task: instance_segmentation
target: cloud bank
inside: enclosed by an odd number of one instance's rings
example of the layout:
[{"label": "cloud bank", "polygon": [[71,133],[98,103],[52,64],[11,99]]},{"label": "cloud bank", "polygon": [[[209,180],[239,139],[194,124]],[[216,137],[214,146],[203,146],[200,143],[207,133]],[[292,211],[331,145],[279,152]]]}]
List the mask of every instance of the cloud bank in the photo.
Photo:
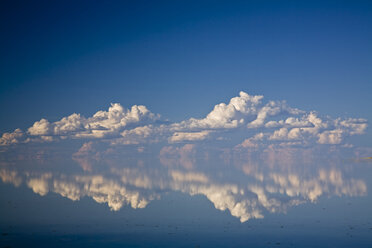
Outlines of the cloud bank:
[{"label": "cloud bank", "polygon": [[123,108],[119,103],[112,104],[107,111],[99,111],[90,117],[86,118],[80,114],[75,113],[55,122],[50,122],[44,118],[36,122],[24,132],[18,128],[12,133],[4,133],[0,139],[0,146],[7,146],[19,143],[40,142],[49,142],[67,139],[79,139],[86,140],[93,139],[108,142],[113,145],[121,145],[164,142],[172,143],[185,142],[200,142],[204,140],[222,140],[226,130],[241,132],[246,139],[241,143],[239,147],[254,147],[261,144],[274,143],[280,143],[284,145],[342,144],[346,137],[363,133],[367,127],[367,120],[360,118],[349,118],[345,119],[320,116],[316,111],[308,112],[288,106],[285,101],[269,101],[265,103],[262,95],[250,95],[241,91],[238,96],[234,97],[227,103],[221,103],[214,106],[213,110],[202,119],[192,118],[177,123],[161,124],[159,114],[152,113],[145,105],[135,105],[128,109]]}]

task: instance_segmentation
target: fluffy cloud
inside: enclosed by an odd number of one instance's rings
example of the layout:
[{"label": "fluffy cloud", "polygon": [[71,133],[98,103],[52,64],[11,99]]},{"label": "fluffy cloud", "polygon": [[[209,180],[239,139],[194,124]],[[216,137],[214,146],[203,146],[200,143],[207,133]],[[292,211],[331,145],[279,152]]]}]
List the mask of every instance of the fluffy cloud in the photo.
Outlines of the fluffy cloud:
[{"label": "fluffy cloud", "polygon": [[340,129],[336,129],[336,130],[325,131],[319,134],[318,137],[319,135],[318,143],[323,144],[337,144],[341,143],[342,139],[342,134],[343,136],[344,131]]},{"label": "fluffy cloud", "polygon": [[173,125],[171,129],[178,130],[207,129],[230,128],[235,128],[244,124],[247,117],[252,117],[256,115],[257,111],[257,106],[260,104],[263,97],[259,95],[255,96],[248,95],[247,93],[241,91],[238,97],[232,98],[228,104],[222,103],[215,105],[213,110],[203,119],[197,119],[193,118]]},{"label": "fluffy cloud", "polygon": [[4,133],[0,139],[0,145],[5,146],[5,145],[9,145],[19,143],[22,138],[24,138],[24,133],[20,130],[22,129],[16,129],[14,132],[10,133]]},{"label": "fluffy cloud", "polygon": [[300,117],[288,117],[288,118],[276,121],[268,121],[264,126],[268,131],[263,132],[259,141],[252,137],[244,140],[238,147],[256,147],[259,145],[268,145],[275,141],[276,142],[282,142],[281,144],[295,145],[323,144],[341,144],[345,137],[358,134],[363,134],[367,126],[367,121],[364,119],[351,119],[341,120],[340,118],[336,119],[332,119],[329,117],[321,118],[314,112],[308,112],[310,113],[305,113]]},{"label": "fluffy cloud", "polygon": [[16,129],[13,133],[4,133],[0,139],[0,145],[8,145],[22,142],[37,141],[51,141],[55,138],[72,138],[76,139],[83,138],[116,138],[120,137],[120,132],[127,128],[128,125],[137,126],[153,122],[159,119],[159,115],[151,113],[145,106],[139,105],[140,106],[135,105],[128,109],[123,108],[120,104],[114,103],[109,107],[108,111],[99,111],[91,117],[87,118],[75,113],[60,120],[52,123],[45,119],[35,122],[27,131],[27,137],[20,129]]},{"label": "fluffy cloud", "polygon": [[119,103],[112,104],[107,111],[99,111],[91,117],[87,118],[75,113],[55,122],[50,122],[44,118],[36,122],[24,133],[18,128],[12,133],[4,133],[0,139],[0,144],[2,146],[33,141],[43,142],[69,138],[76,139],[101,139],[114,145],[122,144],[126,145],[133,144],[164,142],[174,143],[179,142],[197,142],[207,139],[224,139],[225,130],[236,130],[240,132],[244,129],[246,134],[255,135],[263,133],[262,139],[258,140],[249,138],[244,141],[241,147],[255,147],[259,144],[265,143],[280,142],[290,144],[341,144],[345,138],[352,135],[363,134],[367,126],[367,121],[363,119],[348,119],[321,117],[314,111],[307,112],[288,106],[285,101],[269,101],[264,104],[262,95],[251,95],[240,91],[239,96],[231,98],[230,103],[220,103],[214,106],[213,110],[201,119],[191,118],[177,123],[163,124],[157,121],[160,116],[150,112],[144,105],[134,105],[129,109],[125,109]]},{"label": "fluffy cloud", "polygon": [[48,135],[50,132],[50,128],[51,126],[48,120],[44,119],[41,119],[41,120],[34,123],[33,126],[28,129],[28,133],[35,136],[40,135]]},{"label": "fluffy cloud", "polygon": [[266,119],[271,116],[276,116],[282,114],[286,114],[297,115],[304,112],[300,110],[292,108],[287,105],[285,101],[279,102],[270,101],[269,103],[268,103],[257,111],[257,114],[256,119],[249,123],[248,123],[247,127],[250,128],[256,128],[261,127],[263,126]]}]

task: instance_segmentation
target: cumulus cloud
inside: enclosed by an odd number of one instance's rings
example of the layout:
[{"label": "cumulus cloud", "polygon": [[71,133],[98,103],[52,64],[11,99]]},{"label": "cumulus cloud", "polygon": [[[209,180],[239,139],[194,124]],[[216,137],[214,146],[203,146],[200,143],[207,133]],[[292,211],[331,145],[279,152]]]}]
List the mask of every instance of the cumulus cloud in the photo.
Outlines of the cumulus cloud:
[{"label": "cumulus cloud", "polygon": [[63,118],[59,121],[49,124],[49,122],[43,119],[40,121],[35,123],[33,127],[28,130],[31,135],[43,135],[47,134],[56,135],[64,135],[79,138],[103,138],[109,135],[118,135],[121,130],[128,125],[151,120],[156,120],[158,116],[150,112],[146,107],[141,105],[140,106],[134,105],[130,110],[124,109],[119,103],[115,103],[106,111],[99,111],[89,118],[82,117],[81,115],[75,113],[69,116]]},{"label": "cumulus cloud", "polygon": [[33,126],[28,129],[28,133],[32,135],[46,135],[50,133],[50,125],[49,121],[45,119],[41,119],[41,120],[34,123]]},{"label": "cumulus cloud", "polygon": [[215,105],[213,110],[203,119],[198,119],[192,118],[188,120],[178,123],[174,124],[172,128],[176,130],[180,130],[185,129],[185,130],[196,129],[205,129],[228,128],[235,128],[244,124],[246,118],[250,116],[254,116],[257,112],[257,107],[260,103],[263,97],[262,95],[253,96],[241,91],[238,97],[232,98],[228,104],[222,103]]},{"label": "cumulus cloud", "polygon": [[321,118],[314,112],[308,112],[310,113],[305,113],[300,117],[288,117],[288,118],[276,121],[268,121],[265,125],[266,130],[261,134],[262,138],[259,142],[252,137],[244,140],[238,147],[257,147],[258,145],[262,145],[266,146],[272,144],[272,142],[281,142],[280,145],[287,145],[332,144],[334,145],[343,143],[344,138],[358,134],[363,134],[367,126],[367,121],[364,119],[351,119],[341,120],[340,118],[334,119],[327,117]]},{"label": "cumulus cloud", "polygon": [[14,132],[10,133],[4,133],[0,139],[0,145],[5,146],[5,145],[9,145],[19,143],[22,138],[24,137],[24,134],[21,129],[17,128]]},{"label": "cumulus cloud", "polygon": [[76,113],[55,122],[49,122],[46,118],[36,122],[24,133],[18,128],[12,133],[4,133],[0,139],[0,145],[4,146],[19,143],[26,143],[31,141],[46,142],[62,139],[100,139],[113,145],[124,145],[163,142],[175,143],[180,142],[198,142],[208,139],[216,139],[223,140],[227,130],[234,130],[255,136],[260,133],[264,134],[263,139],[255,143],[247,137],[241,147],[255,147],[260,143],[280,142],[290,144],[342,144],[345,138],[352,135],[363,134],[367,126],[367,121],[361,118],[333,119],[327,116],[323,117],[314,111],[307,112],[290,106],[284,101],[269,101],[265,103],[262,95],[250,95],[241,91],[238,96],[234,97],[227,103],[218,103],[203,119],[192,118],[175,123],[158,122],[160,116],[149,111],[146,106],[136,105],[127,110],[117,103],[112,104],[107,111],[99,111],[92,116],[88,118]]},{"label": "cumulus cloud", "polygon": [[323,144],[337,144],[341,143],[342,139],[342,135],[344,131],[340,129],[336,129],[336,130],[325,131],[319,134],[318,137],[319,135],[318,143]]},{"label": "cumulus cloud", "polygon": [[94,138],[98,139],[107,138],[116,138],[120,137],[120,133],[129,126],[138,126],[153,122],[159,119],[159,115],[151,113],[144,105],[135,105],[128,109],[123,108],[120,104],[114,103],[109,107],[108,111],[99,111],[91,117],[87,118],[75,113],[60,120],[52,123],[45,119],[44,118],[39,121],[37,121],[28,129],[25,135],[20,129],[16,129],[13,133],[4,133],[0,139],[0,145],[7,145],[24,142],[35,141],[43,142],[44,141],[52,141],[56,138],[67,139],[65,138],[81,139]]},{"label": "cumulus cloud", "polygon": [[298,109],[295,109],[288,106],[285,101],[279,102],[278,102],[271,101],[257,111],[256,119],[249,123],[248,123],[247,127],[250,128],[256,128],[261,127],[263,126],[266,119],[271,116],[276,116],[282,114],[286,114],[297,115],[304,112]]}]

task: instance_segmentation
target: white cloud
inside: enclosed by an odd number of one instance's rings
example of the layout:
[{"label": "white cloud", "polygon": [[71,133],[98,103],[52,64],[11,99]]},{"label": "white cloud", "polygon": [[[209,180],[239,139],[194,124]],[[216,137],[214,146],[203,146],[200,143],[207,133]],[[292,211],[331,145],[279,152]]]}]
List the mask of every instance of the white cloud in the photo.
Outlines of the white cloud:
[{"label": "white cloud", "polygon": [[336,130],[325,131],[319,134],[319,136],[318,143],[323,144],[340,144],[342,140],[342,135],[344,131],[340,129],[336,129]]},{"label": "white cloud", "polygon": [[188,120],[177,123],[172,126],[172,129],[177,130],[207,129],[228,128],[235,128],[244,124],[245,118],[254,116],[257,112],[257,107],[260,103],[263,97],[259,95],[253,96],[241,91],[238,97],[232,98],[228,104],[222,103],[215,105],[213,110],[203,119],[198,119],[192,118]]},{"label": "white cloud", "polygon": [[38,135],[46,135],[50,134],[50,125],[49,121],[45,119],[41,119],[41,120],[34,123],[33,126],[28,129],[28,133],[35,136]]},{"label": "white cloud", "polygon": [[246,139],[240,144],[237,145],[236,148],[257,148],[258,146],[258,142],[264,139],[265,138],[265,134],[263,133],[259,133],[254,136],[250,138]]},{"label": "white cloud", "polygon": [[274,131],[274,133],[268,138],[271,140],[293,140],[300,139],[301,137],[301,130],[298,128],[293,128],[289,130],[287,128],[283,127],[278,130]]},{"label": "white cloud", "polygon": [[256,128],[261,127],[263,126],[266,119],[271,116],[276,116],[280,114],[286,113],[294,115],[299,115],[297,114],[303,113],[303,111],[296,109],[294,109],[288,106],[285,101],[279,102],[270,101],[269,103],[268,103],[263,107],[258,110],[258,113],[256,119],[249,123],[248,123],[247,127],[250,128]]},{"label": "white cloud", "polygon": [[75,113],[69,116],[65,117],[58,121],[51,123],[46,119],[42,119],[36,122],[29,128],[27,133],[30,137],[26,140],[24,134],[20,129],[16,129],[13,133],[4,133],[0,140],[0,145],[7,145],[17,143],[23,138],[23,141],[51,141],[58,137],[62,139],[71,138],[77,139],[78,138],[116,138],[120,137],[120,132],[124,131],[128,125],[139,125],[153,122],[159,119],[159,115],[151,113],[145,106],[139,105],[140,106],[135,105],[128,109],[123,108],[119,103],[114,103],[109,107],[108,111],[99,111],[91,117],[87,118]]},{"label": "white cloud", "polygon": [[22,138],[24,138],[24,133],[19,128],[14,131],[15,132],[9,133],[4,133],[0,139],[0,145],[3,146],[19,143]]},{"label": "white cloud", "polygon": [[206,139],[209,136],[210,132],[205,130],[204,131],[196,132],[176,132],[169,138],[169,142],[172,143],[176,142],[189,141],[197,141]]},{"label": "white cloud", "polygon": [[80,114],[75,113],[67,117],[62,118],[61,120],[53,123],[53,134],[56,135],[74,135],[76,132],[77,136],[79,132],[83,132],[87,130],[89,130],[90,124],[85,118],[80,116]]},{"label": "white cloud", "polygon": [[339,119],[336,121],[340,121],[339,124],[341,126],[348,129],[349,130],[351,135],[358,134],[363,134],[368,125],[367,124],[367,120],[361,118],[357,119],[350,118],[346,120],[339,120]]},{"label": "white cloud", "polygon": [[19,128],[12,133],[4,133],[0,139],[0,145],[4,146],[19,143],[24,143],[32,141],[43,142],[70,138],[75,139],[100,139],[113,145],[123,145],[165,142],[173,143],[186,141],[191,142],[199,142],[208,139],[229,140],[226,136],[235,129],[239,132],[245,131],[253,137],[261,132],[263,136],[260,140],[255,140],[248,137],[241,143],[241,147],[252,148],[264,144],[279,142],[283,145],[288,144],[296,145],[323,144],[342,144],[345,138],[352,135],[364,134],[368,122],[364,119],[348,119],[321,117],[314,111],[307,112],[288,106],[285,101],[269,101],[263,104],[263,95],[251,95],[240,91],[239,96],[231,98],[230,103],[221,103],[214,106],[213,110],[201,119],[191,118],[177,123],[161,124],[157,121],[161,117],[150,112],[145,106],[135,105],[128,109],[123,108],[119,103],[112,104],[107,111],[99,111],[92,116],[88,118],[76,113],[55,122],[50,122],[44,118],[36,122],[28,129],[27,133],[23,133]]},{"label": "white cloud", "polygon": [[[308,113],[304,113],[300,118],[296,117],[288,117],[288,118],[276,121],[269,121],[263,126],[272,131],[264,132],[264,138],[266,138],[266,144],[263,140],[260,144],[270,145],[271,142],[276,141],[286,141],[281,143],[281,145],[307,145],[311,144],[315,145],[316,143],[321,144],[341,144],[345,137],[358,134],[363,134],[367,127],[367,123],[365,119],[351,119],[341,120],[340,118],[336,119],[332,119],[328,117],[322,119],[313,111]],[[247,146],[252,140],[248,138],[239,145],[242,147]],[[250,147],[258,145],[256,143],[252,143]]]}]

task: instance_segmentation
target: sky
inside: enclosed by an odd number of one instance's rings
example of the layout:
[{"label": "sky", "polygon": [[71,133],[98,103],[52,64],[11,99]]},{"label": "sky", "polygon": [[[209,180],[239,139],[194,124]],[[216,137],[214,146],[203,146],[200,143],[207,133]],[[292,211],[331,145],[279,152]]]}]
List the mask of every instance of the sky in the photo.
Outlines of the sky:
[{"label": "sky", "polygon": [[[102,109],[107,109],[110,103],[119,103],[126,108],[136,105],[145,105],[151,112],[160,114],[165,119],[177,122],[193,117],[201,118],[211,111],[215,104],[226,102],[243,91],[251,95],[263,95],[270,100],[286,100],[289,105],[308,111],[316,110],[324,116],[372,119],[370,95],[372,88],[371,54],[372,34],[372,4],[368,1],[237,1],[233,3],[225,1],[119,1],[101,2],[81,1],[77,2],[53,1],[7,1],[1,3],[1,22],[0,31],[4,37],[0,42],[0,75],[1,79],[0,94],[0,133],[11,132],[16,128],[27,129],[36,121],[45,118],[53,122],[76,112],[87,117]],[[368,139],[360,137],[361,142],[368,143]]]},{"label": "sky", "polygon": [[[296,233],[307,246],[316,233],[347,247],[351,243],[368,247],[370,240],[371,179],[372,133],[370,126],[372,118],[372,1],[61,1],[52,1],[0,1],[0,192],[2,240],[20,238],[12,234],[13,230],[24,230],[23,242],[28,242],[29,230],[44,229],[54,225],[58,232],[111,232],[114,223],[123,234],[155,232],[153,227],[161,225],[161,234],[182,233],[182,229],[201,234],[217,228],[219,238],[229,242],[225,227],[233,223],[231,231],[242,240],[285,233],[290,241]],[[179,225],[180,230],[173,230],[173,224]],[[121,221],[126,217],[126,228]]]}]

